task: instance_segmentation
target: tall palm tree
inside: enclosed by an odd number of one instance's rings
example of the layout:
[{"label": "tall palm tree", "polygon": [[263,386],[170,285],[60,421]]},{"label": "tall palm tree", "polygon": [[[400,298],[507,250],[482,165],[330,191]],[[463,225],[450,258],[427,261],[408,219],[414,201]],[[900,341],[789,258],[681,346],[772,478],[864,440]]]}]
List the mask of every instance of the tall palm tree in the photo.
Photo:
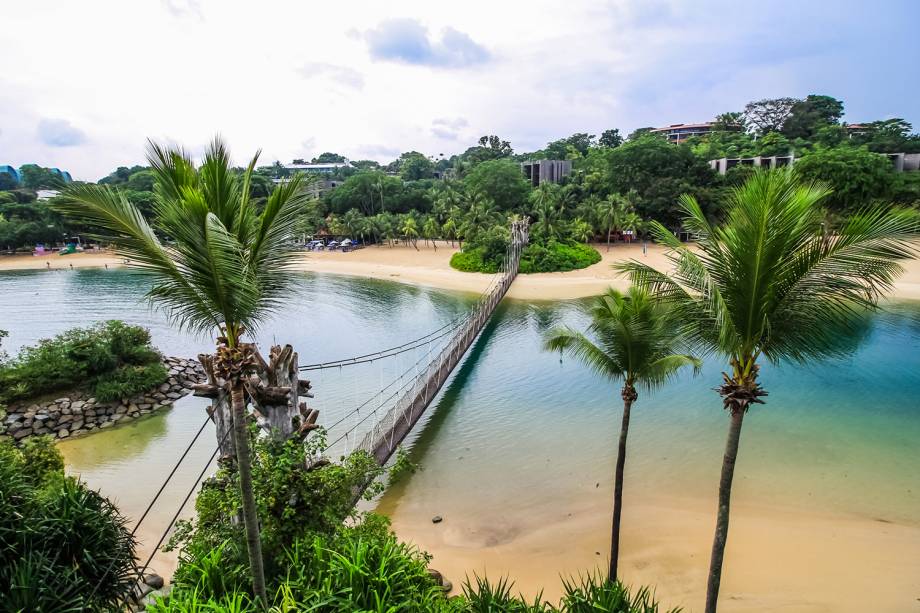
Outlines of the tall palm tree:
[{"label": "tall palm tree", "polygon": [[409,214],[404,217],[401,227],[401,231],[406,241],[411,242],[416,250],[418,251],[417,240],[419,233],[417,222],[415,218],[412,214]]},{"label": "tall palm tree", "polygon": [[560,204],[562,196],[561,188],[557,185],[546,182],[537,187],[531,194],[531,201],[533,212],[537,219],[533,227],[535,234],[545,240],[550,240],[558,237],[562,220],[562,208]]},{"label": "tall palm tree", "polygon": [[918,224],[915,213],[877,206],[869,207],[846,219],[834,233],[822,233],[820,201],[831,192],[821,185],[800,183],[793,171],[760,171],[730,193],[724,225],[711,226],[694,197],[681,197],[685,229],[698,236],[698,252],[690,249],[659,223],[650,224],[654,237],[671,249],[668,256],[675,270],[669,275],[635,261],[618,266],[635,281],[672,303],[686,334],[690,335],[699,348],[725,357],[729,366],[719,390],[730,422],[720,481],[717,518],[709,573],[705,611],[715,613],[728,529],[732,481],[743,420],[752,404],[762,404],[767,393],[758,382],[759,362],[762,357],[774,363],[785,360],[807,363],[853,349],[840,341],[852,336],[863,313],[876,307],[879,296],[892,288],[892,282],[902,270],[898,262],[915,255]]},{"label": "tall palm tree", "polygon": [[622,219],[626,213],[628,208],[628,202],[625,197],[619,194],[610,194],[602,203],[602,207],[600,211],[600,220],[602,225],[606,228],[607,236],[607,251],[609,252],[610,248],[611,234],[614,229],[620,229],[620,224]]},{"label": "tall palm tree", "polygon": [[431,240],[434,250],[437,251],[436,240],[440,231],[440,227],[434,216],[427,216],[422,227],[422,232],[426,240]]},{"label": "tall palm tree", "polygon": [[[231,398],[235,444],[248,552],[256,597],[267,604],[257,513],[253,490],[244,383],[254,368],[255,345],[243,341],[243,335],[254,330],[266,315],[282,304],[293,279],[289,272],[293,251],[294,218],[307,199],[299,174],[274,188],[260,214],[249,200],[251,176],[259,155],[255,155],[242,175],[233,172],[228,150],[218,137],[210,144],[198,169],[184,151],[149,143],[148,160],[156,177],[153,227],[122,194],[108,187],[88,184],[70,187],[59,209],[69,216],[101,229],[133,266],[148,274],[154,282],[146,297],[166,310],[168,316],[182,328],[215,336],[217,345],[215,365],[220,378],[227,382]],[[168,243],[161,241],[160,234],[173,239]]]},{"label": "tall palm tree", "polygon": [[617,573],[626,447],[631,408],[638,397],[637,386],[650,390],[666,382],[682,367],[693,366],[696,371],[702,363],[694,356],[675,353],[677,344],[676,323],[668,310],[643,289],[633,285],[625,294],[613,288],[595,299],[591,312],[592,320],[588,335],[565,327],[552,330],[546,337],[544,347],[548,350],[557,350],[574,356],[602,376],[615,381],[622,381],[621,396],[624,405],[617,456],[614,491],[614,500],[608,581],[612,582],[617,579]]}]

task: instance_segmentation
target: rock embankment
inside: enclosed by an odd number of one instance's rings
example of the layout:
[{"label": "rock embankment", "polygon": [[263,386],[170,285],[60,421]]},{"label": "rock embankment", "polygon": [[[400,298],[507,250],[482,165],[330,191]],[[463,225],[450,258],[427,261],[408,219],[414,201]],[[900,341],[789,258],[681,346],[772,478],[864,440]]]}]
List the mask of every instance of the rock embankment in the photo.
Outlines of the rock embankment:
[{"label": "rock embankment", "polygon": [[8,407],[6,416],[0,426],[0,436],[5,435],[18,442],[34,435],[52,435],[59,439],[82,435],[110,427],[151,413],[174,402],[191,392],[192,385],[205,380],[205,374],[199,362],[182,358],[168,357],[163,360],[168,370],[168,379],[157,388],[144,394],[107,403],[98,402],[89,392],[77,391],[49,401],[15,403]]}]

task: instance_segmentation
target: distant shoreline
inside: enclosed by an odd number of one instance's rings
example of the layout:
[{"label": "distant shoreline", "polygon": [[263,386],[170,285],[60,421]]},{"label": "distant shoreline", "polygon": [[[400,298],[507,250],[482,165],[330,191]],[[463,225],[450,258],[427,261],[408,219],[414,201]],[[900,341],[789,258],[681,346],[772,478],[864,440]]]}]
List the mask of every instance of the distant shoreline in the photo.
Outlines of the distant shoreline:
[{"label": "distant shoreline", "polygon": [[[436,249],[420,240],[418,249],[402,244],[395,246],[376,245],[350,252],[302,252],[295,267],[303,271],[373,278],[449,290],[479,293],[487,288],[492,279],[491,275],[456,271],[449,266],[450,256],[460,249],[456,243],[452,246],[447,241],[438,241]],[[583,298],[599,294],[612,285],[623,290],[629,282],[617,275],[611,266],[616,263],[636,259],[661,269],[668,268],[664,247],[650,243],[644,255],[641,243],[613,244],[608,252],[605,244],[592,245],[603,255],[601,262],[580,270],[566,272],[520,275],[509,290],[508,297],[523,300],[561,300]],[[52,269],[123,267],[123,260],[109,251],[60,255],[33,256],[29,255],[0,256],[0,271]],[[893,291],[888,297],[898,299],[920,300],[920,258],[903,263],[906,272],[895,282]]]}]

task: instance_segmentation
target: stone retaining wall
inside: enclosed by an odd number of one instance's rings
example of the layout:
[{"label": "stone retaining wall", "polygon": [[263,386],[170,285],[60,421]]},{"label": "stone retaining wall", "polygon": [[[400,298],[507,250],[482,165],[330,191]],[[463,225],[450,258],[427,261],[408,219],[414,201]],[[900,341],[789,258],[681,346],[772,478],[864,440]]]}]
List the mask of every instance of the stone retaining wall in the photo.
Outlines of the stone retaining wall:
[{"label": "stone retaining wall", "polygon": [[0,436],[6,435],[19,442],[29,436],[47,434],[60,439],[86,434],[98,430],[108,428],[153,412],[176,401],[191,392],[191,385],[205,380],[206,376],[200,363],[196,360],[168,357],[163,360],[168,370],[168,379],[156,389],[129,399],[107,403],[100,403],[87,392],[75,392],[55,399],[38,402],[14,403],[7,408],[7,415],[0,426]]}]

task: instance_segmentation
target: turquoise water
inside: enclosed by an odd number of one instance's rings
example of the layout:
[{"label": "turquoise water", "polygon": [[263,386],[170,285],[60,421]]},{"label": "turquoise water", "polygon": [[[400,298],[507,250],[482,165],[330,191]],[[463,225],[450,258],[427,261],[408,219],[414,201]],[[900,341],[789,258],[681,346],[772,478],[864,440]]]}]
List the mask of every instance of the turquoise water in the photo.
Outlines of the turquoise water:
[{"label": "turquoise water", "polygon": [[[412,438],[412,454],[423,469],[386,493],[380,507],[395,515],[415,502],[432,500],[443,515],[476,514],[495,508],[521,521],[550,512],[555,501],[578,498],[610,482],[619,416],[619,390],[575,362],[540,350],[541,334],[556,324],[585,325],[582,301],[533,303],[505,301]],[[766,405],[755,408],[746,420],[735,484],[735,499],[920,526],[920,303],[892,303],[874,319],[863,343],[849,358],[809,365],[763,366],[762,382],[770,394]],[[470,307],[475,296],[372,280],[303,274],[288,306],[256,334],[263,348],[276,341],[293,343],[304,363],[335,359],[398,344],[444,325]],[[713,388],[719,383],[720,361],[708,358],[700,377],[686,373],[655,393],[640,393],[631,428],[627,476],[632,492],[665,492],[675,498],[711,500],[718,475],[727,421]],[[156,345],[167,354],[190,356],[209,349],[209,341],[174,331],[159,314],[142,305],[145,282],[132,272],[113,270],[0,273],[0,329],[9,330],[8,352],[77,325],[115,317],[150,328]],[[134,517],[203,421],[202,401],[187,397],[170,411],[110,431],[61,444],[71,470],[116,499]],[[320,409],[324,423],[332,422],[422,356],[403,355],[398,364],[374,364],[312,375],[316,398],[310,404]],[[151,521],[164,525],[214,446],[211,431],[190,455],[189,468],[165,494],[162,514]]]}]

